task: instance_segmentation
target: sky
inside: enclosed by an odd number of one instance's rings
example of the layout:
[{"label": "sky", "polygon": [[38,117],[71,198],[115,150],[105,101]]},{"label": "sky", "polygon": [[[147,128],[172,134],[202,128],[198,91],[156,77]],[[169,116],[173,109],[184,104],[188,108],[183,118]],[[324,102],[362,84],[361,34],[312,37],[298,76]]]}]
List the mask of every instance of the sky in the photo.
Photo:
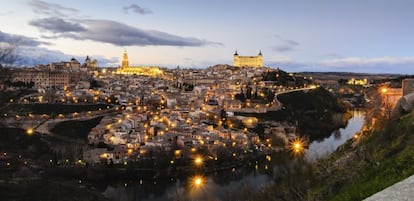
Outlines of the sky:
[{"label": "sky", "polygon": [[414,16],[414,1],[410,0],[240,0],[56,0],[0,0],[0,45],[10,43],[17,44],[19,58],[18,65],[29,66],[59,61],[67,61],[74,57],[82,63],[87,55],[98,60],[98,66],[119,66],[123,51],[128,51],[130,65],[155,65],[171,68],[178,66],[185,68],[204,68],[218,64],[232,64],[234,51],[238,51],[239,55],[256,55],[262,50],[265,66],[282,69],[291,72],[315,71],[414,74],[414,24],[412,20]]}]

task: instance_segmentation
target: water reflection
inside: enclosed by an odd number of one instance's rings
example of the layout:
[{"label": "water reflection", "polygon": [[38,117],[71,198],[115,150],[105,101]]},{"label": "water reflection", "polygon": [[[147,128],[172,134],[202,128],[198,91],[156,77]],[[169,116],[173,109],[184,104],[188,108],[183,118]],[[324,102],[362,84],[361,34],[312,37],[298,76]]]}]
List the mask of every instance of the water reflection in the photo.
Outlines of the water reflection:
[{"label": "water reflection", "polygon": [[[209,175],[197,175],[180,178],[162,179],[150,181],[148,180],[141,180],[124,183],[120,182],[116,184],[112,184],[107,187],[103,191],[104,196],[115,201],[153,201],[176,200],[240,200],[247,193],[256,191],[264,184],[271,180],[272,176],[271,162],[265,163],[259,161],[258,164],[252,163],[243,167],[235,167],[229,170],[216,172]],[[240,189],[244,189],[242,193]]]},{"label": "water reflection", "polygon": [[[223,171],[213,172],[203,176],[197,175],[191,175],[181,178],[167,178],[155,180],[147,180],[137,179],[126,183],[122,182],[103,187],[104,195],[110,199],[116,201],[153,201],[176,200],[239,200],[251,193],[258,190],[261,186],[272,180],[284,179],[285,175],[303,165],[300,161],[304,159],[298,157],[292,158],[290,153],[283,154],[279,153],[272,156],[265,156],[262,160],[250,162],[243,167],[235,167],[229,170]],[[353,116],[348,122],[346,128],[338,130],[332,133],[330,137],[318,142],[314,141],[309,145],[309,149],[305,153],[305,159],[311,161],[329,154],[335,150],[347,140],[353,137],[353,135],[361,130],[364,122],[364,112],[360,111],[354,111]],[[195,159],[195,166],[203,161]]]},{"label": "water reflection", "polygon": [[359,132],[363,126],[364,122],[365,112],[358,110],[353,110],[353,117],[349,120],[347,125],[345,128],[334,131],[329,137],[324,139],[321,141],[315,141],[310,144],[308,149],[305,154],[305,158],[309,161],[313,161],[319,158],[324,157],[330,154],[335,151],[338,147],[353,137],[355,133]]}]

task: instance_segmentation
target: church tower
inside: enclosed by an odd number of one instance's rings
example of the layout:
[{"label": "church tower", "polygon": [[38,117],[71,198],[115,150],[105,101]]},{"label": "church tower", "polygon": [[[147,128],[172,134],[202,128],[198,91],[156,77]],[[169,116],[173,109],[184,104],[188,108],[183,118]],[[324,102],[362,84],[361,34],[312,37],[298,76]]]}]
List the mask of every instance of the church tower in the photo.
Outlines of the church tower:
[{"label": "church tower", "polygon": [[123,57],[122,64],[122,68],[126,68],[129,67],[128,55],[127,54],[126,49],[124,49]]}]

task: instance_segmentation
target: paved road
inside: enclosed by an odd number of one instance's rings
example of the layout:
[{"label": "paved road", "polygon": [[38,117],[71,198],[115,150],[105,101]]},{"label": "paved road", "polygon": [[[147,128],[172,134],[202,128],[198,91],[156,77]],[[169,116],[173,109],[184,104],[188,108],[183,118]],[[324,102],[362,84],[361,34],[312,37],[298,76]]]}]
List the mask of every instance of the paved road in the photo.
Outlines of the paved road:
[{"label": "paved road", "polygon": [[371,196],[364,200],[365,201],[410,201],[414,200],[414,175],[413,175],[404,180],[393,185]]}]

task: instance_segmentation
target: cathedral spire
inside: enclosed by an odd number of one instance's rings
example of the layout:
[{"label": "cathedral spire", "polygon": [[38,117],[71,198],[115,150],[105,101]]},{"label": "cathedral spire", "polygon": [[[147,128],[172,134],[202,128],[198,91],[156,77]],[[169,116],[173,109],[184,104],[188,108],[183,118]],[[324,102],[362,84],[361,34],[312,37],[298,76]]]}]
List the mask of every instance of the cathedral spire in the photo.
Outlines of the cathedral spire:
[{"label": "cathedral spire", "polygon": [[124,49],[123,57],[122,64],[122,68],[126,68],[129,67],[128,55],[127,54],[126,49]]}]

